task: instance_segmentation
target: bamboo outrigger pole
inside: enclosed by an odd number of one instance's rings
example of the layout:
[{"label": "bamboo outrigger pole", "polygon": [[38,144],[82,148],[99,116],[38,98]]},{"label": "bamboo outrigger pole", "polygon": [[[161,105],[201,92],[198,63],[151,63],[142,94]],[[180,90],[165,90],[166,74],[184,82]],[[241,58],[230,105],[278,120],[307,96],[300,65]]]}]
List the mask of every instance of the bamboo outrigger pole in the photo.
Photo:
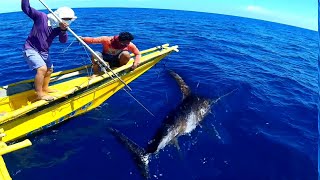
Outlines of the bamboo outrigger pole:
[{"label": "bamboo outrigger pole", "polygon": [[[99,61],[102,65],[110,70],[113,74],[114,75],[130,90],[132,91],[132,90],[118,75],[114,73],[114,71],[108,66],[104,60],[100,57],[85,43],[77,34],[73,32],[71,28],[68,25],[67,29],[71,34],[75,36],[77,40],[87,48]],[[49,12],[53,14],[53,15],[60,23],[63,22],[47,5],[41,0],[39,0],[49,11]]]}]

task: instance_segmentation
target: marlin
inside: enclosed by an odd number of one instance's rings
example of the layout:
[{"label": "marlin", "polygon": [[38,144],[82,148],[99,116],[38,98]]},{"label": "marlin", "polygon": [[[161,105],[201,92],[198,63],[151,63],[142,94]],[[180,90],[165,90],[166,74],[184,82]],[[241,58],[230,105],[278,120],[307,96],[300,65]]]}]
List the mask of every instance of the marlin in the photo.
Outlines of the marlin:
[{"label": "marlin", "polygon": [[148,144],[146,148],[141,147],[119,131],[115,129],[110,127],[109,130],[119,141],[129,149],[135,162],[136,163],[141,174],[146,178],[150,178],[149,169],[148,165],[150,156],[157,153],[168,145],[173,143],[179,150],[178,139],[179,137],[191,133],[204,119],[211,111],[211,107],[222,98],[230,94],[236,90],[236,89],[214,100],[197,96],[191,93],[189,86],[185,82],[178,74],[173,71],[169,71],[172,76],[178,84],[182,93],[182,100],[180,104],[172,111],[167,115],[162,124],[158,129],[152,139]]}]

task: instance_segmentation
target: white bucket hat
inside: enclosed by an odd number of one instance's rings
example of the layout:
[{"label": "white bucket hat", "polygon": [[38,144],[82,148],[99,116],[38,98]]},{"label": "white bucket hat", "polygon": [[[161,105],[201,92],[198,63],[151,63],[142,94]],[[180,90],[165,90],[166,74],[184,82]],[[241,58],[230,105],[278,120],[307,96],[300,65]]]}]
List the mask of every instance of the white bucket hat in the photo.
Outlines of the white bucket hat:
[{"label": "white bucket hat", "polygon": [[[72,9],[68,7],[60,7],[53,13],[61,19],[65,18],[69,18],[72,20],[63,20],[70,25],[77,17]],[[55,28],[59,27],[59,22],[52,13],[51,13],[47,15],[48,17],[48,26],[52,26],[50,27]]]}]

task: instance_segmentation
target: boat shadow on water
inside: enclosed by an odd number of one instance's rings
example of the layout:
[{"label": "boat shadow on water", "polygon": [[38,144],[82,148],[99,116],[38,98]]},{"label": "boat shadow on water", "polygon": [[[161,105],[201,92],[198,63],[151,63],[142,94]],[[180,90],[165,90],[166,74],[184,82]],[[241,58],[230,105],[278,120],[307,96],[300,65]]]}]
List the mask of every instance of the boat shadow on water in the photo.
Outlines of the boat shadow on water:
[{"label": "boat shadow on water", "polygon": [[149,167],[149,161],[151,156],[158,154],[158,152],[166,147],[167,145],[172,144],[176,146],[178,150],[181,150],[177,139],[181,136],[190,134],[194,130],[198,127],[205,118],[211,111],[212,106],[224,97],[229,95],[238,89],[235,89],[213,100],[208,98],[198,96],[192,93],[189,87],[185,82],[178,74],[173,71],[169,70],[170,75],[174,78],[179,86],[182,93],[182,100],[178,106],[170,112],[163,121],[161,125],[157,130],[154,135],[145,148],[143,148],[130,139],[125,135],[118,130],[112,127],[108,127],[109,132],[123,145],[128,149],[131,154],[133,159],[139,170],[141,174],[144,178],[148,179],[150,178]]}]

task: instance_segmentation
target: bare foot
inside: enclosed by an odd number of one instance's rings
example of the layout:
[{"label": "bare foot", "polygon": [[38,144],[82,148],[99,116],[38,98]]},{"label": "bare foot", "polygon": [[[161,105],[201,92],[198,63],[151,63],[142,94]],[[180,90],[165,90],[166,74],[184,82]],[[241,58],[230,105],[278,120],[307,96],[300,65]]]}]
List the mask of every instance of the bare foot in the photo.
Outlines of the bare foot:
[{"label": "bare foot", "polygon": [[37,99],[39,100],[52,101],[55,99],[53,96],[47,95],[41,95],[43,96],[38,96]]},{"label": "bare foot", "polygon": [[91,79],[92,79],[99,76],[98,74],[93,74],[93,75],[88,78]]},{"label": "bare foot", "polygon": [[59,91],[55,89],[51,89],[49,88],[45,90],[45,89],[42,90],[46,93],[55,93]]}]

